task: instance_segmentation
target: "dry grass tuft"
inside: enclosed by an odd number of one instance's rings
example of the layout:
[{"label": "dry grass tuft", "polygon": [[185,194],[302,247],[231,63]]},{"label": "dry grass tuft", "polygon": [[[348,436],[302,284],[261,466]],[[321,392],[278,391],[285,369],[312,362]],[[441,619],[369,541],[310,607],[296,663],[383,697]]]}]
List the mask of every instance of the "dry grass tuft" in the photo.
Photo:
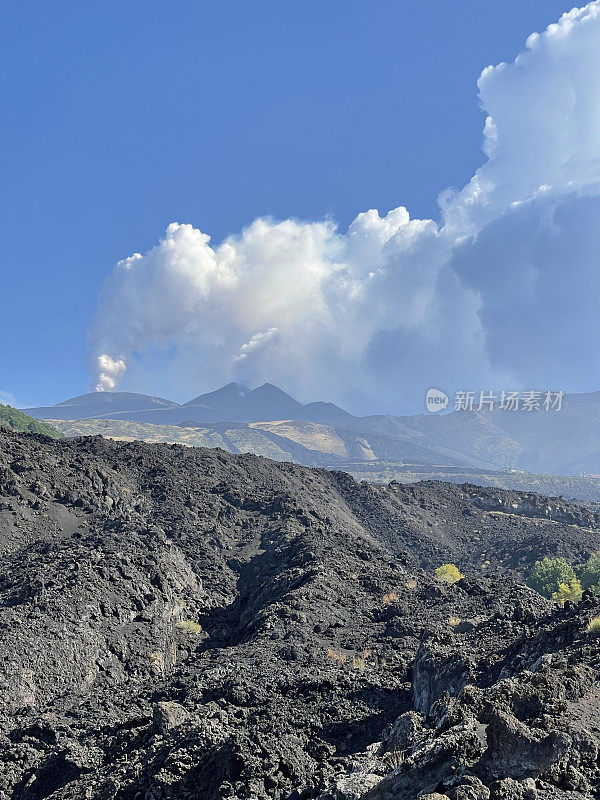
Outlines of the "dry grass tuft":
[{"label": "dry grass tuft", "polygon": [[384,757],[385,761],[392,770],[398,769],[403,763],[405,759],[405,751],[398,750],[392,751],[386,753]]},{"label": "dry grass tuft", "polygon": [[396,592],[391,592],[383,594],[382,601],[384,605],[387,605],[398,601],[398,596]]},{"label": "dry grass tuft", "polygon": [[165,662],[164,655],[161,651],[157,651],[149,654],[149,659],[151,668],[154,673],[159,675],[164,673],[165,669]]},{"label": "dry grass tuft", "polygon": [[358,654],[353,656],[352,663],[352,668],[357,670],[362,673],[364,673],[366,666],[366,661],[370,658],[371,654],[370,650],[365,649]]},{"label": "dry grass tuft", "polygon": [[600,617],[595,617],[591,619],[586,628],[586,632],[589,634],[592,634],[596,636],[600,636]]},{"label": "dry grass tuft", "polygon": [[329,648],[327,652],[327,658],[332,661],[341,665],[345,664],[347,658],[346,654],[342,653],[341,651],[337,651]]}]

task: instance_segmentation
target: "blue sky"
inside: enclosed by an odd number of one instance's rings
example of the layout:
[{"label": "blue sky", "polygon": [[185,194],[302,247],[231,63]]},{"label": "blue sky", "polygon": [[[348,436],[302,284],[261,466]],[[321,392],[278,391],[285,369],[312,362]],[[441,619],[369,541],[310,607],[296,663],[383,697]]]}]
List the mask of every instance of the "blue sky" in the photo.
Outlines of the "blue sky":
[{"label": "blue sky", "polygon": [[[262,215],[318,220],[329,214],[344,230],[358,212],[377,207],[382,214],[402,203],[413,216],[438,219],[437,194],[447,186],[463,187],[483,160],[481,138],[484,116],[477,103],[475,81],[484,66],[515,58],[529,33],[542,30],[565,10],[564,3],[549,0],[430,2],[274,2],[128,2],[16,2],[4,8],[2,23],[2,221],[3,229],[0,362],[0,389],[25,404],[52,403],[87,390],[86,333],[102,282],[117,260],[153,247],[169,222],[191,223],[220,241]],[[152,383],[124,388],[160,391],[158,377]],[[215,387],[198,384],[195,394]]]}]

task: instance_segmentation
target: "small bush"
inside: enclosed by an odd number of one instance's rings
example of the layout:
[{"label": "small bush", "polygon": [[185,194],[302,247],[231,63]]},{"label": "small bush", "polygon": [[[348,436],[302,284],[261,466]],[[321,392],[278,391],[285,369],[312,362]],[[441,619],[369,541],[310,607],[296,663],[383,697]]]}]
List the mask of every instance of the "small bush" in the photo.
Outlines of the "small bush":
[{"label": "small bush", "polygon": [[586,632],[596,636],[600,636],[600,617],[595,617],[591,619],[586,628]]},{"label": "small bush", "polygon": [[527,580],[527,586],[535,590],[540,594],[548,599],[552,598],[553,594],[558,591],[561,584],[571,585],[572,581],[576,579],[576,575],[570,564],[563,558],[550,558],[546,557],[540,561],[536,561],[532,570]]},{"label": "small bush", "polygon": [[199,635],[203,630],[201,625],[191,620],[183,620],[177,623],[177,627],[184,633],[190,635]]},{"label": "small bush", "polygon": [[383,594],[382,601],[384,605],[387,605],[398,601],[398,596],[396,592],[391,592]]},{"label": "small bush", "polygon": [[552,600],[562,605],[568,600],[575,602],[578,602],[582,597],[582,587],[580,582],[577,578],[573,578],[569,584],[563,583],[560,584],[558,590],[552,594]]},{"label": "small bush", "polygon": [[583,567],[581,574],[581,582],[583,589],[591,589],[598,594],[600,594],[600,551],[599,551],[591,555],[591,556]]},{"label": "small bush", "polygon": [[443,564],[435,570],[435,574],[438,581],[449,583],[455,583],[464,577],[455,564]]}]

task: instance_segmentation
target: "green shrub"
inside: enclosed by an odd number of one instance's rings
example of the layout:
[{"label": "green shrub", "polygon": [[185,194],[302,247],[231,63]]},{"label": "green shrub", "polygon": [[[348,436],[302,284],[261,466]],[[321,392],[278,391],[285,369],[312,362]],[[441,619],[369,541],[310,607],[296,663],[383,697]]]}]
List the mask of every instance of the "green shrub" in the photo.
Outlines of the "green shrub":
[{"label": "green shrub", "polygon": [[600,550],[591,556],[583,567],[580,578],[583,589],[591,589],[598,594],[600,594]]},{"label": "green shrub", "polygon": [[183,632],[190,635],[198,635],[203,631],[202,626],[194,621],[190,620],[182,620],[177,623],[177,627]]},{"label": "green shrub", "polygon": [[7,427],[18,431],[42,434],[57,439],[63,438],[63,434],[49,424],[33,418],[14,408],[12,406],[0,404],[0,428]]},{"label": "green shrub", "polygon": [[595,617],[591,619],[586,628],[586,632],[593,635],[598,636],[600,635],[600,617]]},{"label": "green shrub", "polygon": [[553,558],[546,557],[540,561],[536,561],[532,570],[527,580],[527,586],[535,590],[543,596],[550,599],[554,593],[558,591],[561,584],[565,584],[570,587],[572,581],[576,579],[575,572],[569,563],[563,558]]},{"label": "green shrub", "polygon": [[568,600],[575,602],[578,602],[582,597],[582,587],[580,581],[576,578],[574,578],[569,584],[563,583],[560,584],[557,591],[552,594],[552,600],[562,605]]},{"label": "green shrub", "polygon": [[442,565],[435,570],[435,574],[438,581],[449,583],[455,583],[464,577],[456,566],[456,565],[450,563]]}]

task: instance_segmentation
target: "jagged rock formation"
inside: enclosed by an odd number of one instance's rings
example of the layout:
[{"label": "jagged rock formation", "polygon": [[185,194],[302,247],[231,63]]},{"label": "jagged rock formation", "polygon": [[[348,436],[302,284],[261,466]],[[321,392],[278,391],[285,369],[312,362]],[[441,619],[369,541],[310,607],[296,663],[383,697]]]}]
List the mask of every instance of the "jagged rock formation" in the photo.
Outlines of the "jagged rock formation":
[{"label": "jagged rock formation", "polygon": [[[89,439],[60,441],[0,431],[0,800],[156,800],[160,799],[397,800],[419,796],[455,800],[525,798],[581,800],[597,796],[600,787],[599,640],[586,632],[587,621],[600,613],[600,601],[593,595],[560,609],[522,585],[520,576],[536,557],[559,554],[578,562],[600,546],[600,518],[573,504],[559,504],[537,497],[435,483],[372,487],[335,473],[212,450]],[[455,561],[467,577],[455,585],[436,584],[431,571],[445,561]]]}]

